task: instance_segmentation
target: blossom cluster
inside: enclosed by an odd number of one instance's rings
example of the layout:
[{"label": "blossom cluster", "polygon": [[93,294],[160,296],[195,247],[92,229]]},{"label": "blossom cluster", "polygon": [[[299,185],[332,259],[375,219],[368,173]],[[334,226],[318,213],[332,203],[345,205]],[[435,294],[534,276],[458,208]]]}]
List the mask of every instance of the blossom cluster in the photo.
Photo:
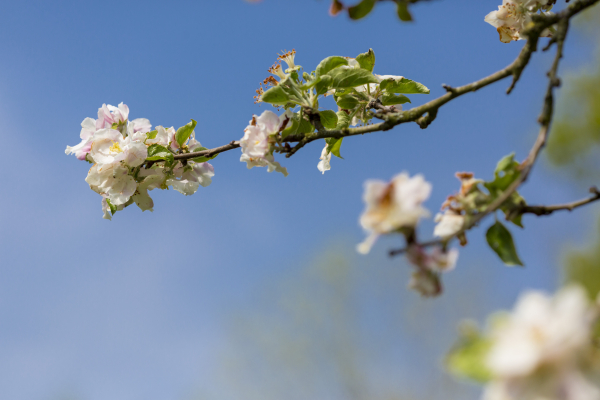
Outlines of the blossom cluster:
[{"label": "blossom cluster", "polygon": [[[426,296],[435,296],[441,292],[441,285],[438,274],[454,269],[458,256],[458,249],[447,250],[440,246],[435,247],[429,252],[415,242],[415,229],[420,219],[429,217],[431,213],[422,205],[429,197],[432,187],[420,174],[412,177],[404,172],[397,175],[389,182],[377,180],[370,180],[365,183],[365,191],[363,197],[366,207],[360,218],[360,224],[369,236],[357,246],[358,253],[367,254],[380,235],[399,233],[405,236],[407,243],[406,257],[409,262],[416,267],[408,286]],[[438,236],[442,236],[438,231],[445,233],[451,233],[442,225],[446,223],[442,220],[435,229]]]},{"label": "blossom cluster", "polygon": [[81,124],[82,128],[80,134],[81,142],[75,146],[67,146],[65,153],[74,155],[79,159],[93,164],[88,173],[86,180],[91,189],[102,196],[103,218],[110,219],[114,213],[134,203],[143,211],[153,209],[153,201],[147,192],[156,189],[167,189],[171,187],[185,195],[194,194],[200,185],[208,187],[214,174],[213,166],[203,160],[175,160],[173,155],[191,152],[203,148],[195,138],[195,121],[177,130],[157,125],[153,131],[149,120],[144,118],[129,120],[129,108],[122,103],[117,107],[104,104],[98,111],[98,119],[85,118]]},{"label": "blossom cluster", "polygon": [[[493,11],[486,15],[484,20],[496,28],[499,34],[500,42],[507,43],[527,38],[525,32],[532,22],[532,15],[539,13],[548,14],[556,0],[503,0],[502,6],[498,6],[498,11]],[[551,37],[554,29],[545,29],[540,36],[544,37]]]},{"label": "blossom cluster", "polygon": [[600,304],[589,302],[585,291],[581,287],[573,285],[562,289],[553,297],[538,291],[528,291],[520,297],[512,313],[495,316],[489,332],[483,339],[489,343],[489,350],[483,354],[483,365],[488,371],[489,376],[482,400],[596,400],[600,399],[600,349],[594,341],[594,329],[600,315]]}]

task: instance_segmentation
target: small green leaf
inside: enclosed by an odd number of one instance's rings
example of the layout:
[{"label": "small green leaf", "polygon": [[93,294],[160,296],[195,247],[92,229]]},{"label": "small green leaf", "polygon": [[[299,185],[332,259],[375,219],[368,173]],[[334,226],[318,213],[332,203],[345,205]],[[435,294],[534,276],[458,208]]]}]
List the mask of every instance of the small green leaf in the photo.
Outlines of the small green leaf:
[{"label": "small green leaf", "polygon": [[359,64],[361,68],[366,70],[370,72],[373,72],[374,67],[375,63],[375,55],[372,49],[369,49],[369,51],[365,53],[359,54],[356,58],[356,60]]},{"label": "small green leaf", "polygon": [[117,209],[117,207],[111,203],[109,199],[107,197],[106,200],[111,212],[111,215],[114,215],[116,213]]},{"label": "small green leaf", "polygon": [[166,160],[171,165],[174,161],[174,157],[172,153],[165,147],[161,145],[157,144],[153,144],[148,147],[148,156],[145,160],[151,161]]},{"label": "small green leaf", "polygon": [[[191,161],[193,161],[199,163],[206,162],[213,159],[217,157],[219,153],[218,153],[208,157],[202,156],[191,159]],[[207,150],[209,150],[205,147],[197,147],[192,150],[192,152],[197,152]]]},{"label": "small green leaf", "polygon": [[522,262],[519,258],[510,232],[503,224],[496,220],[496,223],[490,227],[486,233],[486,239],[489,245],[505,264],[509,266],[514,266],[516,265],[523,266]]},{"label": "small green leaf", "polygon": [[276,86],[269,89],[263,93],[260,99],[264,102],[269,103],[275,105],[283,105],[287,104],[290,100],[290,98],[288,94],[285,90],[280,84]]},{"label": "small green leaf", "polygon": [[357,20],[362,18],[369,14],[373,8],[377,0],[362,0],[361,2],[354,6],[348,8],[348,12],[351,19]]},{"label": "small green leaf", "polygon": [[460,329],[461,333],[457,342],[446,357],[445,362],[446,368],[452,373],[457,376],[470,379],[480,383],[485,383],[491,379],[492,375],[486,364],[486,359],[492,344],[490,340],[481,335],[476,326],[470,323],[463,323]]},{"label": "small green leaf", "polygon": [[335,68],[339,67],[343,65],[348,65],[348,61],[345,57],[337,56],[331,56],[322,60],[318,65],[315,71],[317,77],[324,75]]},{"label": "small green leaf", "polygon": [[370,83],[378,83],[378,79],[368,71],[363,69],[340,69],[342,68],[333,70],[329,73],[332,78],[332,82],[331,86],[336,89],[352,88]]},{"label": "small green leaf", "polygon": [[351,122],[351,118],[349,114],[344,111],[338,111],[336,114],[338,118],[338,123],[336,127],[339,131],[339,129],[348,128]]},{"label": "small green leaf", "polygon": [[316,83],[315,88],[317,95],[322,95],[326,93],[329,89],[331,85],[332,81],[332,80],[331,76],[327,75],[323,75],[318,78],[318,82]]},{"label": "small green leaf", "polygon": [[354,109],[358,104],[358,100],[353,96],[349,95],[343,95],[345,96],[338,97],[336,101],[337,105],[343,109],[350,110]]},{"label": "small green leaf", "polygon": [[381,82],[380,87],[381,89],[386,91],[389,93],[420,94],[428,94],[431,92],[427,87],[420,83],[404,78],[399,79],[389,78],[390,79],[385,79]]},{"label": "small green leaf", "polygon": [[155,139],[157,135],[157,130],[154,130],[146,133],[147,137],[147,139]]},{"label": "small green leaf", "polygon": [[519,163],[514,160],[514,152],[501,159],[498,163],[494,173],[495,179],[489,182],[485,182],[484,185],[490,192],[491,196],[497,197],[500,193],[504,191],[520,176]]},{"label": "small green leaf", "polygon": [[191,122],[179,128],[176,133],[175,138],[178,144],[181,146],[186,142],[194,130],[195,127],[197,123],[196,121],[192,119]]},{"label": "small green leaf", "polygon": [[301,134],[314,132],[315,128],[314,127],[305,117],[303,117],[299,119],[299,125],[297,133]]},{"label": "small green leaf", "polygon": [[296,134],[299,126],[299,119],[294,117],[298,114],[294,114],[294,115],[291,120],[287,125],[286,127],[281,133],[283,139],[290,135]]},{"label": "small green leaf", "polygon": [[327,150],[337,157],[343,159],[340,154],[340,150],[343,139],[344,138],[327,138],[326,140],[327,146]]},{"label": "small green leaf", "polygon": [[408,9],[408,6],[406,1],[401,0],[397,0],[397,14],[400,20],[403,21],[408,22],[413,21],[413,19]]},{"label": "small green leaf", "polygon": [[403,95],[398,95],[391,93],[384,93],[382,97],[382,104],[385,106],[408,103],[410,103],[410,99],[407,97]]},{"label": "small green leaf", "polygon": [[331,110],[325,110],[320,112],[319,113],[321,122],[324,127],[328,129],[333,129],[337,126],[338,120],[338,118],[335,112]]}]

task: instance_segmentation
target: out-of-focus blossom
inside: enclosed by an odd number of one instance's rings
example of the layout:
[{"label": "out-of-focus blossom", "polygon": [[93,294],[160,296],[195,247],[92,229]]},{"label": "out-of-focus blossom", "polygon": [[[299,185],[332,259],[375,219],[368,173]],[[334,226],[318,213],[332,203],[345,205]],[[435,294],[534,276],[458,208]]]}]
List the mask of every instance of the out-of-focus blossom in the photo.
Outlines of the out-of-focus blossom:
[{"label": "out-of-focus blossom", "polygon": [[590,304],[583,289],[577,286],[570,286],[559,291],[553,298],[536,291],[527,292],[519,299],[513,312],[502,320],[495,323],[492,333],[493,344],[487,358],[487,365],[493,377],[484,394],[484,400],[600,400],[600,369],[598,363],[598,349],[594,347],[592,340],[592,332],[595,320],[598,316],[598,305]]},{"label": "out-of-focus blossom", "polygon": [[463,228],[465,219],[463,215],[457,214],[452,211],[448,210],[442,214],[437,214],[434,221],[438,223],[437,224],[434,229],[434,235],[443,238],[453,236]]},{"label": "out-of-focus blossom", "polygon": [[402,173],[395,176],[390,183],[378,180],[370,180],[365,183],[365,190],[363,199],[366,204],[366,208],[360,218],[361,225],[368,235],[364,242],[358,245],[357,250],[363,254],[367,254],[379,235],[393,232],[405,227],[414,228],[420,218],[429,216],[429,212],[421,205],[429,196],[431,191],[431,184],[425,181],[422,175],[417,175],[411,178],[407,173]]}]

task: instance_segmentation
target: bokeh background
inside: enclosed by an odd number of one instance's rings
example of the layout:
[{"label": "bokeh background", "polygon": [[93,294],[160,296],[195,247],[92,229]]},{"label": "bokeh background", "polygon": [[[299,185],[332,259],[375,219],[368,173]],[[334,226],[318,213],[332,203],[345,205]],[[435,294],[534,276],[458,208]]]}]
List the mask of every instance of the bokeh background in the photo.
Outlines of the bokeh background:
[{"label": "bokeh background", "polygon": [[[491,178],[497,160],[513,151],[522,160],[533,142],[551,54],[536,54],[513,94],[506,96],[507,80],[450,102],[426,131],[411,125],[343,141],[342,159],[332,159],[332,170],[321,176],[316,167],[323,145],[314,142],[290,159],[280,159],[291,175],[269,174],[263,169],[247,170],[237,150],[220,155],[213,163],[216,173],[212,184],[188,198],[174,191],[151,192],[156,206],[153,214],[130,207],[109,221],[101,219],[100,198],[84,181],[89,165],[63,153],[66,146],[79,143],[80,122],[104,104],[127,103],[131,118],[147,117],[155,125],[180,126],[195,118],[197,138],[209,148],[240,138],[251,115],[270,108],[253,104],[252,96],[281,49],[297,49],[296,62],[310,71],[328,55],[355,56],[373,47],[377,58],[375,73],[402,75],[428,85],[432,95],[411,95],[414,106],[444,93],[441,84],[461,85],[492,73],[512,61],[524,43],[503,44],[483,18],[500,0],[424,2],[413,7],[414,24],[397,21],[393,4],[381,3],[369,17],[354,23],[345,16],[329,17],[327,1],[266,0],[253,4],[241,1],[34,1],[4,2],[0,38],[0,134],[3,142],[0,229],[0,399],[62,400],[333,399],[476,399],[480,388],[452,378],[443,371],[443,356],[455,341],[458,321],[467,318],[482,322],[491,311],[511,307],[520,292],[528,288],[552,291],[566,280],[584,280],[592,296],[600,287],[597,205],[547,217],[524,217],[525,230],[511,228],[526,268],[506,268],[484,242],[486,224],[471,232],[456,269],[445,277],[445,294],[438,299],[424,299],[406,288],[411,269],[403,260],[386,258],[387,249],[401,245],[398,238],[382,238],[368,256],[357,256],[353,246],[364,238],[358,223],[363,183],[368,178],[388,179],[400,171],[423,174],[435,187],[427,206],[435,213],[446,196],[458,190],[455,171],[471,171],[483,179]],[[585,197],[589,186],[599,183],[600,108],[597,9],[575,18],[561,71],[564,81],[557,108],[559,119],[548,151],[521,192],[531,204],[550,204]],[[421,237],[431,236],[432,220],[420,226]]]}]

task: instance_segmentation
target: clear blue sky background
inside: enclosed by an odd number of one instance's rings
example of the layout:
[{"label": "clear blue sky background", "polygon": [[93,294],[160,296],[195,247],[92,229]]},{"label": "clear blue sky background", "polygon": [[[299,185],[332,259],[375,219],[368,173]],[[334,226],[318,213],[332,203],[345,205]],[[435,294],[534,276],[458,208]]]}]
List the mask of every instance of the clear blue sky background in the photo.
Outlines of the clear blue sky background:
[{"label": "clear blue sky background", "polygon": [[[550,54],[536,54],[513,95],[505,96],[506,80],[459,99],[441,109],[435,122],[425,131],[414,125],[343,141],[343,160],[333,159],[332,170],[321,176],[316,167],[323,145],[314,142],[290,159],[280,159],[291,175],[269,174],[263,169],[247,170],[235,150],[217,157],[213,184],[188,198],[174,191],[152,192],[156,211],[141,213],[135,206],[117,214],[111,222],[101,219],[100,198],[84,181],[89,165],[64,155],[65,146],[78,144],[81,120],[95,116],[101,103],[129,105],[131,118],[147,117],[153,125],[181,126],[192,118],[198,120],[197,138],[209,148],[240,138],[250,117],[270,107],[253,105],[252,95],[280,50],[296,48],[296,62],[311,71],[322,58],[331,55],[354,56],[373,47],[377,58],[375,73],[402,75],[428,85],[432,95],[412,95],[414,106],[444,93],[441,84],[460,85],[489,74],[510,63],[524,43],[503,44],[483,18],[499,1],[435,1],[414,7],[415,24],[399,23],[390,4],[382,4],[366,19],[354,23],[345,16],[329,18],[327,1],[266,0],[258,4],[228,1],[102,1],[24,1],[3,3],[3,22],[0,27],[0,135],[4,146],[0,225],[0,399],[57,399],[68,393],[83,399],[187,399],[193,393],[208,393],[207,398],[227,398],[226,384],[218,383],[216,367],[227,344],[228,317],[245,308],[267,282],[299,269],[336,239],[350,249],[364,237],[357,220],[362,208],[362,183],[369,178],[387,179],[401,171],[424,174],[435,188],[427,205],[434,213],[446,196],[459,189],[455,171],[474,171],[479,178],[490,178],[497,160],[514,150],[521,160],[534,140]],[[405,288],[409,270],[398,260],[387,260],[383,253],[398,241],[383,239],[359,262],[373,269],[405,269],[396,286],[408,307],[426,302],[431,316],[453,307],[447,302],[470,288],[484,294],[474,314],[456,316],[481,318],[493,309],[510,307],[521,290],[529,287],[553,289],[558,281],[557,265],[562,243],[582,241],[593,229],[592,207],[571,214],[537,219],[526,216],[524,233],[513,229],[526,269],[506,269],[484,245],[484,228],[472,232],[455,271],[447,277],[447,298],[423,300]],[[543,167],[537,168],[522,193],[530,203],[551,203],[579,198],[586,193]],[[576,32],[570,37],[563,71],[588,59],[589,49]],[[431,369],[456,335],[449,324],[435,351],[426,357]],[[402,369],[414,374],[406,357],[420,357],[406,349]],[[430,236],[432,222],[422,225],[422,236]],[[398,342],[415,339],[399,335]]]}]

